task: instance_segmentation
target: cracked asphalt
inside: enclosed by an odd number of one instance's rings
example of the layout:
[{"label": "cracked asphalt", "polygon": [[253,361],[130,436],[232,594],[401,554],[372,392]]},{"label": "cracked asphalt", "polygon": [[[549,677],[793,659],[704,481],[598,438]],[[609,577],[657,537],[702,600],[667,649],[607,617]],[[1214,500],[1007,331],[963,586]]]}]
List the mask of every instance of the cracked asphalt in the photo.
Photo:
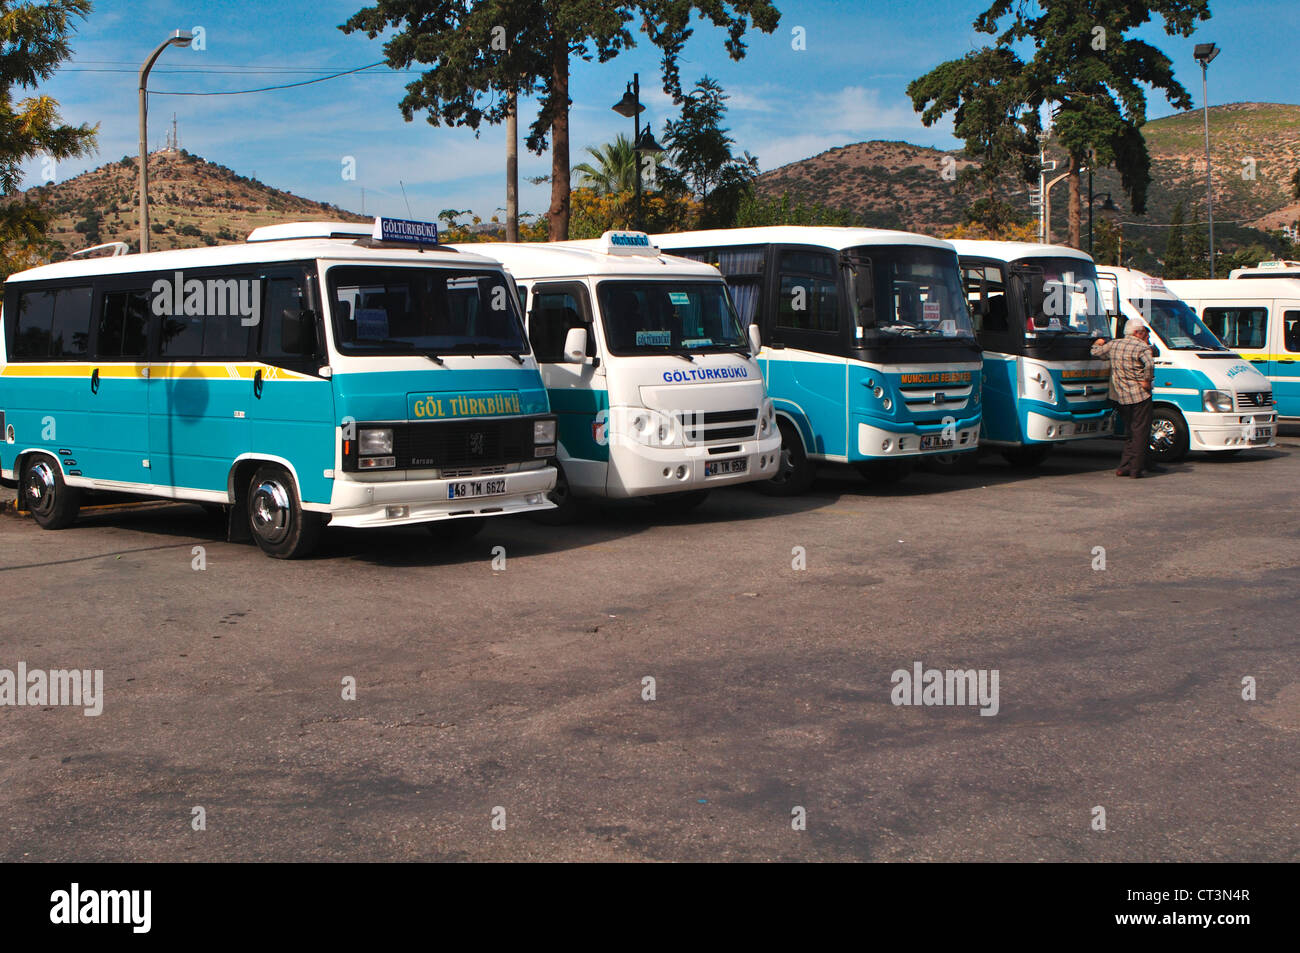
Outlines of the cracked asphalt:
[{"label": "cracked asphalt", "polygon": [[[309,860],[808,860],[1295,861],[1300,855],[1300,681],[1296,587],[1300,557],[1300,440],[1291,435],[1278,447],[1219,461],[1198,455],[1140,482],[1113,477],[1119,445],[1105,440],[1056,454],[1037,472],[1015,471],[993,456],[967,477],[920,472],[895,487],[873,487],[849,470],[827,468],[807,497],[778,501],[741,489],[717,492],[693,515],[666,520],[642,509],[597,510],[570,528],[499,519],[468,545],[441,544],[420,528],[385,532],[330,531],[317,558],[287,563],[221,540],[220,527],[195,506],[165,505],[87,512],[73,529],[50,533],[14,516],[0,517],[0,669],[103,669],[103,714],[65,707],[0,707],[0,861]],[[975,706],[894,706],[891,674],[927,668],[998,671],[998,714],[984,717]],[[791,568],[801,546],[807,569]]]}]

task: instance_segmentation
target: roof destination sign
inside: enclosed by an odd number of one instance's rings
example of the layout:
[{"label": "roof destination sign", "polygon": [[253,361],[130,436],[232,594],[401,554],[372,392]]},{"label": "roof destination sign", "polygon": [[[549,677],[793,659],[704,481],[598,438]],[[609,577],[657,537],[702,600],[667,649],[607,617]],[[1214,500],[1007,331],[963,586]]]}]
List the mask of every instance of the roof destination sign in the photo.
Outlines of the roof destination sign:
[{"label": "roof destination sign", "polygon": [[433,222],[376,217],[372,237],[377,241],[424,245],[439,245],[438,224]]},{"label": "roof destination sign", "polygon": [[606,231],[601,237],[602,250],[607,254],[657,256],[660,250],[650,241],[649,237],[645,232],[637,231]]}]

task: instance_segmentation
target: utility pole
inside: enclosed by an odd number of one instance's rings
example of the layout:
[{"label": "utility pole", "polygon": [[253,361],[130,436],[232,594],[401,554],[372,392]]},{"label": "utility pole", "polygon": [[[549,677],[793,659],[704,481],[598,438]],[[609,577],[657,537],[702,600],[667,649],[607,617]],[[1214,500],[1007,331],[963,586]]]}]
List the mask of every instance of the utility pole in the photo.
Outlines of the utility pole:
[{"label": "utility pole", "polygon": [[506,119],[506,208],[505,238],[507,242],[519,242],[518,185],[518,134],[517,93],[512,88],[508,94],[508,109]]}]

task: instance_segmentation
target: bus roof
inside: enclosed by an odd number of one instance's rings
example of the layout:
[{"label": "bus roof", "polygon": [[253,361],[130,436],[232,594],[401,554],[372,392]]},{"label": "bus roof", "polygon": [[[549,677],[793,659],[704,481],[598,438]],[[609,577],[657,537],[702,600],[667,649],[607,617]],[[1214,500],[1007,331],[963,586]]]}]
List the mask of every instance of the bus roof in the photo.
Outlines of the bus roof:
[{"label": "bus roof", "polygon": [[[1115,266],[1098,264],[1097,268],[1098,276],[1114,276],[1121,292],[1126,298],[1133,297],[1152,299],[1177,299],[1177,295],[1168,286],[1163,279],[1152,276],[1139,270]],[[1110,288],[1103,287],[1103,294]]]},{"label": "bus roof", "polygon": [[1229,274],[1229,278],[1240,278],[1261,279],[1277,277],[1300,277],[1300,261],[1280,260],[1270,260],[1261,262],[1256,266],[1233,269]]},{"label": "bus roof", "polygon": [[[321,237],[287,238],[257,238],[241,243],[66,261],[36,267],[10,276],[9,282],[24,282],[162,271],[179,271],[211,267],[319,259],[359,261],[452,264],[479,267],[497,265],[495,261],[479,255],[461,253],[451,246],[435,246],[422,250],[388,244],[375,245],[357,231],[358,227],[351,223],[317,223],[313,222],[271,227],[273,236],[276,229],[297,227],[309,231],[316,227],[335,229]],[[267,233],[258,228],[250,237]]]},{"label": "bus roof", "polygon": [[1270,299],[1277,297],[1300,297],[1300,277],[1280,277],[1271,279],[1195,279],[1171,280],[1167,282],[1171,289],[1181,297],[1194,299],[1209,298],[1232,300]]},{"label": "bus roof", "polygon": [[663,249],[768,244],[814,245],[840,250],[867,245],[916,245],[951,250],[952,244],[944,240],[909,232],[870,228],[819,226],[762,226],[758,227],[707,230],[651,235],[652,240]]},{"label": "bus roof", "polygon": [[1025,242],[964,239],[954,239],[950,242],[957,250],[960,257],[985,257],[1007,262],[1030,258],[1066,257],[1087,261],[1092,261],[1091,255],[1068,246]]},{"label": "bus roof", "polygon": [[516,278],[547,278],[616,275],[665,277],[669,275],[719,279],[721,274],[712,266],[690,259],[659,253],[654,248],[643,254],[610,254],[599,239],[549,243],[499,243],[459,244],[452,246],[462,251],[469,251],[503,263]]}]

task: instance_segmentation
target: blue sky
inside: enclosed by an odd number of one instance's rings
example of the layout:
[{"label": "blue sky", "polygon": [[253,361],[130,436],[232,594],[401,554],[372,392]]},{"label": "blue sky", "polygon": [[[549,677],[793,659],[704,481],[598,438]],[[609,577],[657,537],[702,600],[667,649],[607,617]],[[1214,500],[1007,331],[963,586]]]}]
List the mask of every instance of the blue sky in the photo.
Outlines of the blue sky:
[{"label": "blue sky", "polygon": [[[175,111],[183,148],[276,187],[360,211],[365,188],[365,212],[406,216],[402,183],[414,217],[433,219],[442,208],[472,208],[486,219],[504,202],[504,134],[487,126],[480,133],[403,120],[397,106],[410,76],[380,70],[293,89],[239,96],[150,96],[150,147],[158,147]],[[723,51],[721,32],[701,24],[685,50],[680,71],[685,84],[710,74],[731,94],[728,122],[738,147],[756,154],[764,171],[839,145],[870,139],[897,139],[945,148],[957,145],[949,125],[923,128],[904,92],[909,81],[937,64],[988,41],[969,26],[988,0],[881,0],[842,2],[776,0],[783,17],[775,35],[750,34],[747,58],[733,63]],[[170,48],[156,64],[150,90],[221,91],[293,82],[327,71],[343,70],[383,59],[380,41],[336,29],[366,0],[197,0],[99,0],[73,42],[74,59],[38,91],[58,99],[65,122],[100,124],[98,153],[90,159],[60,164],[60,180],[137,151],[136,68],[172,29],[204,27],[206,50]],[[1210,103],[1246,101],[1300,102],[1300,85],[1294,82],[1300,3],[1255,0],[1214,0],[1214,16],[1189,40],[1171,38],[1152,25],[1143,33],[1174,59],[1178,76],[1200,106],[1200,76],[1190,51],[1195,42],[1216,41],[1224,50],[1211,67]],[[630,132],[630,122],[610,110],[634,71],[640,72],[646,112],[658,132],[675,111],[660,85],[657,50],[642,37],[636,48],[603,65],[574,62],[572,85],[572,157],[582,162],[584,148]],[[548,204],[548,187],[521,182],[521,210],[542,213]],[[521,153],[520,178],[549,174],[549,156]],[[1163,99],[1151,99],[1147,115],[1156,118],[1173,112]],[[805,28],[806,50],[792,50],[792,29]],[[345,156],[355,158],[355,181],[342,178]],[[30,162],[26,185],[37,184],[40,162]],[[531,103],[525,103],[520,126],[531,119]]]}]

